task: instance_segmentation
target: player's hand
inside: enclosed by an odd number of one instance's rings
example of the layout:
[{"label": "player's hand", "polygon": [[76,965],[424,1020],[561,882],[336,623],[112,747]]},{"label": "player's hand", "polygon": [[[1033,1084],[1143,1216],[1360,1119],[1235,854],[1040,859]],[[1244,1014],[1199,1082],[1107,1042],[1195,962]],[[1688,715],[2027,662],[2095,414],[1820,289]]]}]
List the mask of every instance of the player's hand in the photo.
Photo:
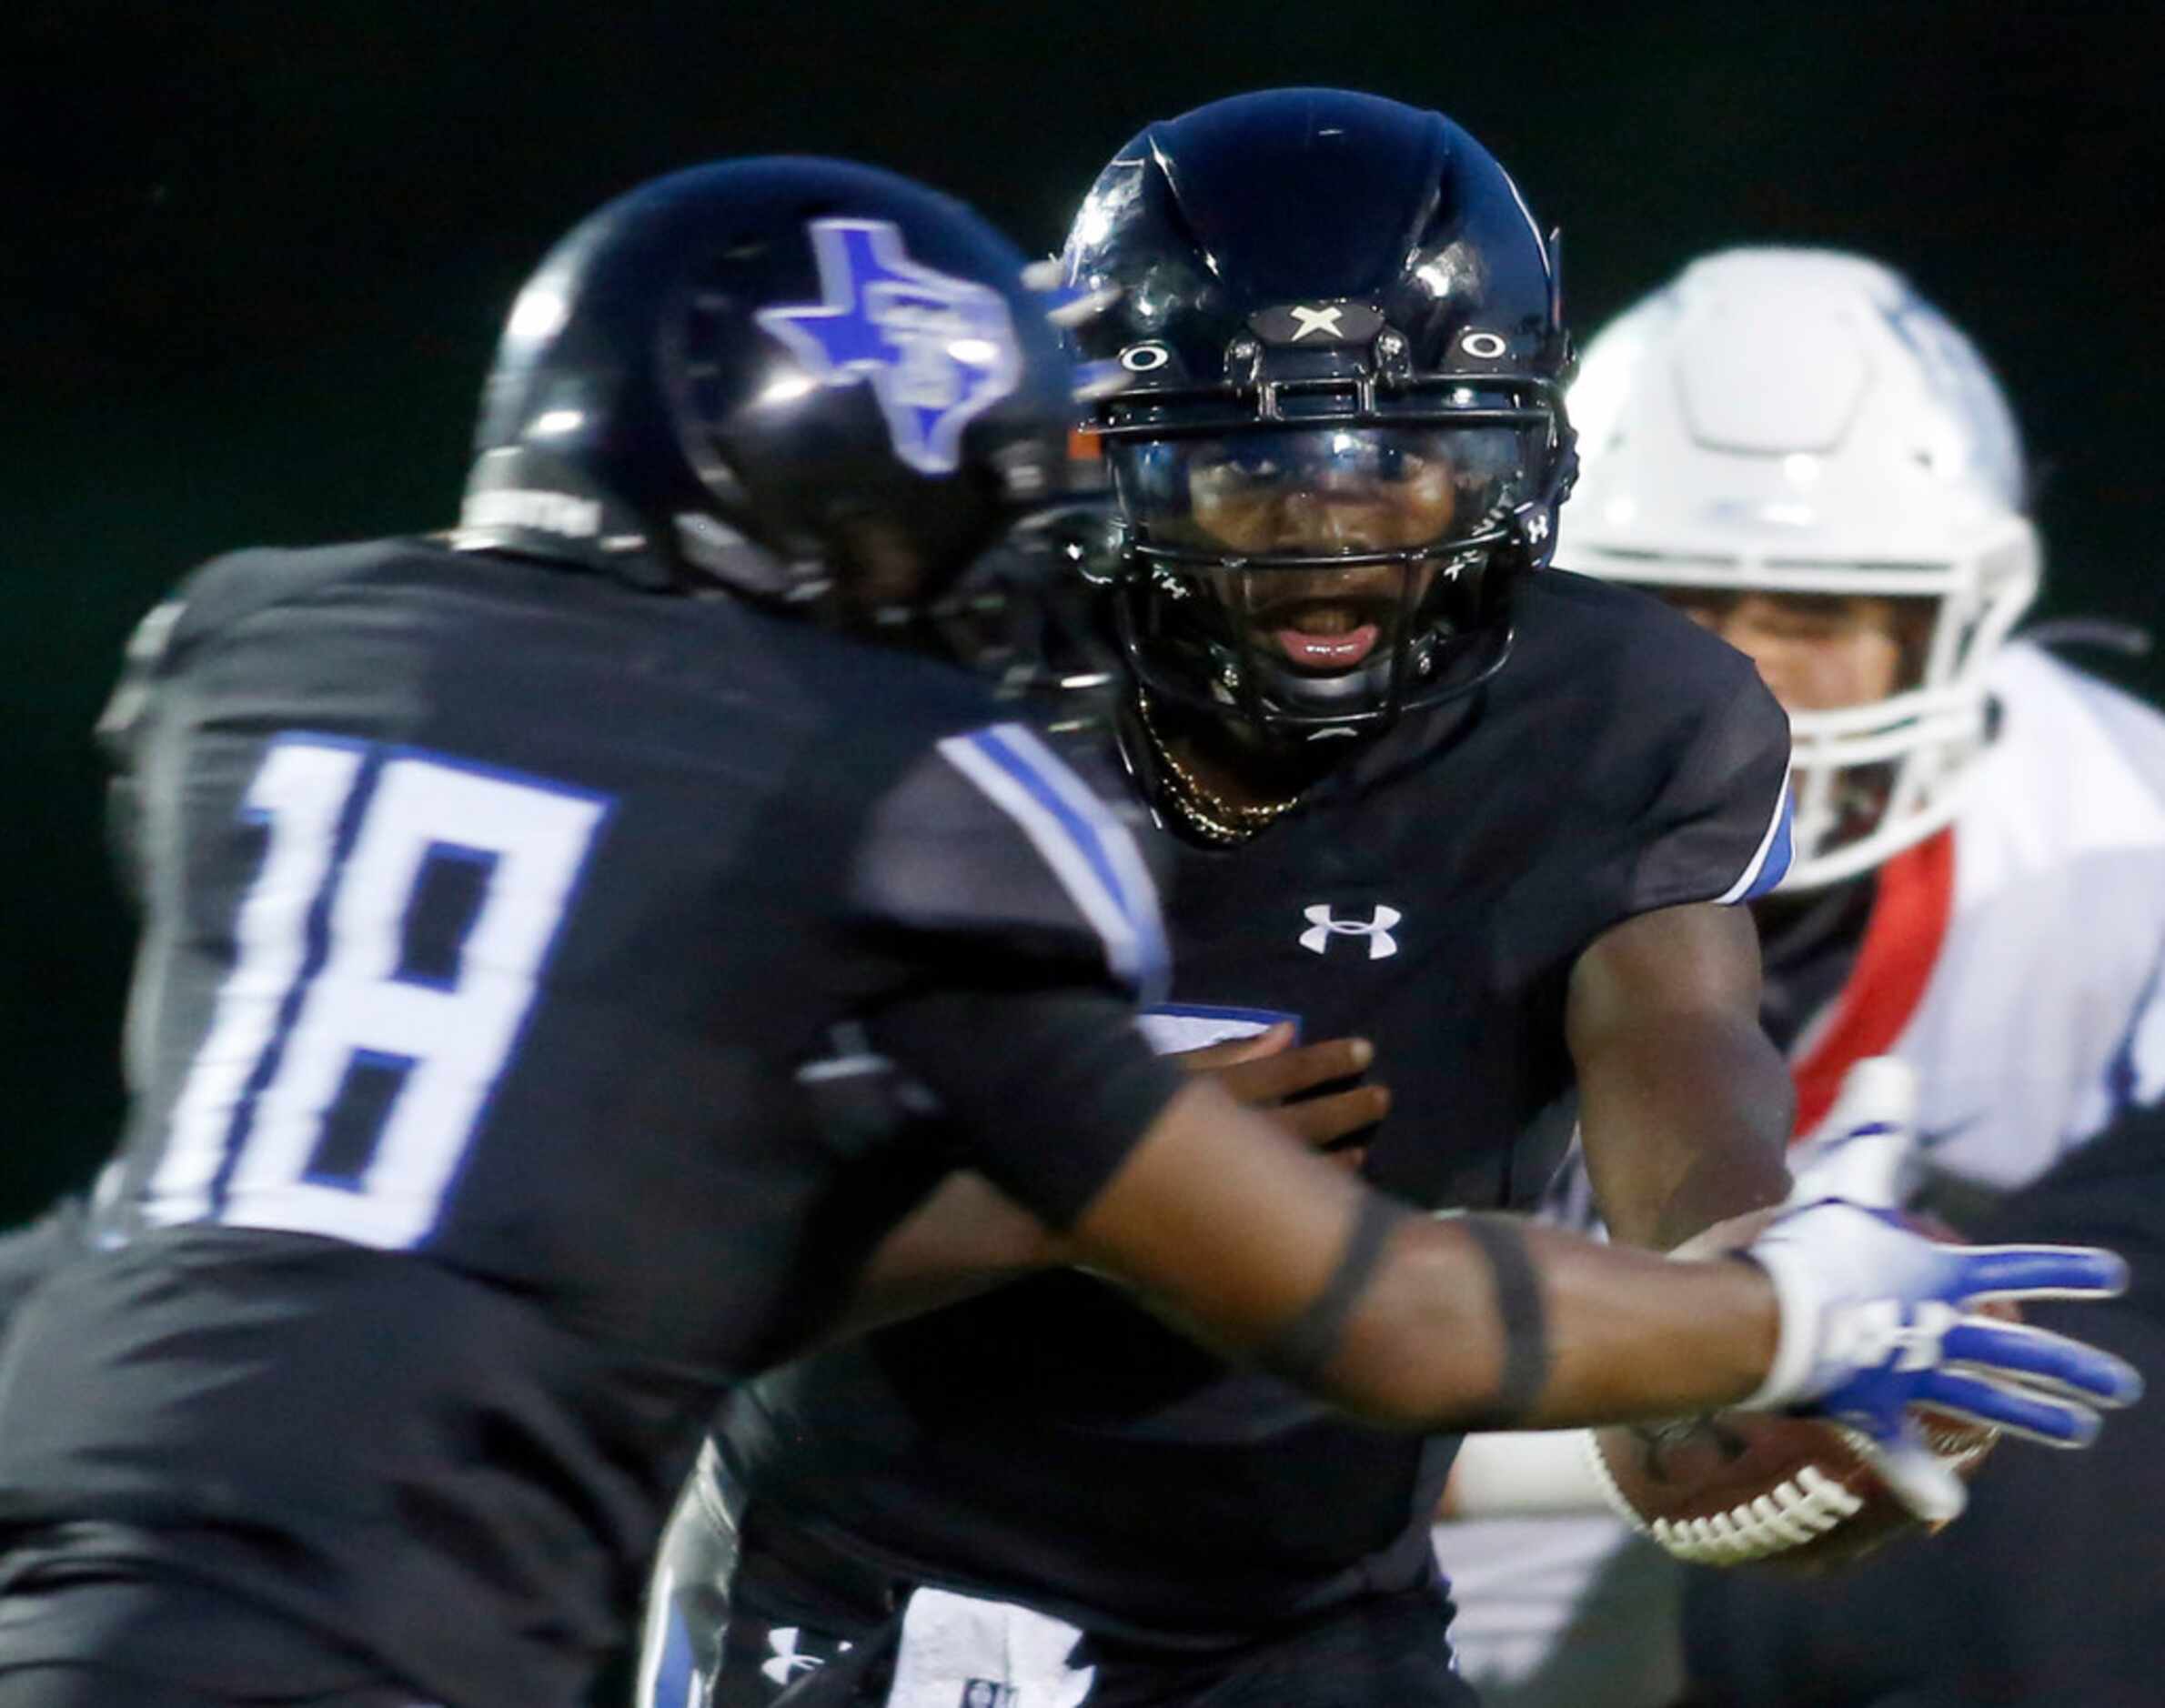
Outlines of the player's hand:
[{"label": "player's hand", "polygon": [[2108,1298],[2125,1291],[2126,1265],[2116,1254],[2097,1248],[2042,1245],[1970,1247],[1938,1243],[1907,1228],[1892,1209],[1892,1183],[1908,1144],[1915,1088],[1908,1068],[1880,1057],[1853,1068],[1828,1125],[1829,1140],[1789,1205],[1744,1252],[1773,1279],[1782,1316],[1776,1365],[1747,1408],[1798,1410],[1850,1426],[1868,1442],[1868,1454],[1893,1492],[1922,1520],[1942,1523],[1963,1510],[1965,1488],[1926,1443],[1910,1410],[1920,1405],[2062,1448],[2087,1446],[2100,1429],[2099,1409],[2129,1404],[2141,1394],[2140,1376],[2122,1360],[2071,1338],[1979,1314],[1971,1307],[1989,1300]]},{"label": "player's hand", "polygon": [[1373,1063],[1374,1047],[1364,1038],[1335,1039],[1293,1048],[1294,1028],[1283,1021],[1260,1033],[1182,1052],[1169,1059],[1189,1072],[1213,1074],[1237,1101],[1265,1110],[1312,1147],[1327,1151],[1347,1167],[1357,1168],[1365,1154],[1360,1148],[1341,1148],[1341,1141],[1379,1121],[1388,1110],[1391,1094],[1383,1084],[1362,1083],[1322,1095],[1306,1095],[1320,1087],[1357,1079]]},{"label": "player's hand", "polygon": [[[1102,317],[1122,298],[1123,287],[1106,285],[1093,288],[1067,283],[1062,261],[1048,257],[1024,266],[1022,276],[1025,287],[1040,295],[1048,321],[1062,333],[1087,326]],[[1115,359],[1073,362],[1073,394],[1078,401],[1093,401],[1126,389],[1136,377]]]}]

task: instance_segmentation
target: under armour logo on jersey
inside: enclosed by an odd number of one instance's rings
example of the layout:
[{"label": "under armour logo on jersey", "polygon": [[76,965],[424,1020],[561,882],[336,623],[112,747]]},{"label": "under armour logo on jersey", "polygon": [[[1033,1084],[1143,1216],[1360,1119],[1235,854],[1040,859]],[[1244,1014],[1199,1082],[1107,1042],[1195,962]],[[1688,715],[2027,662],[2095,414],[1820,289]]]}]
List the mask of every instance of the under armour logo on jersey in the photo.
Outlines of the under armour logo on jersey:
[{"label": "under armour logo on jersey", "polygon": [[1370,920],[1335,919],[1328,904],[1314,904],[1304,908],[1304,917],[1313,923],[1299,938],[1300,946],[1320,955],[1326,953],[1328,943],[1334,935],[1367,939],[1369,959],[1384,959],[1396,953],[1398,945],[1390,929],[1399,924],[1403,916],[1399,910],[1378,903]]},{"label": "under armour logo on jersey", "polygon": [[823,297],[821,303],[762,308],[754,316],[826,386],[871,383],[899,458],[921,473],[949,473],[958,466],[960,439],[967,423],[1016,389],[1023,365],[1010,308],[1001,292],[981,283],[941,273],[908,259],[899,228],[886,221],[833,218],[809,222]]},{"label": "under armour logo on jersey", "polygon": [[[826,1663],[828,1656],[799,1652],[802,1633],[800,1627],[770,1627],[766,1633],[771,1657],[761,1663],[760,1670],[762,1675],[778,1685],[787,1685],[796,1674],[819,1669]],[[844,1641],[836,1645],[837,1653],[845,1653],[853,1645]]]},{"label": "under armour logo on jersey", "polygon": [[1005,1683],[981,1678],[967,1680],[957,1708],[1019,1708],[1019,1692],[1015,1687]]}]

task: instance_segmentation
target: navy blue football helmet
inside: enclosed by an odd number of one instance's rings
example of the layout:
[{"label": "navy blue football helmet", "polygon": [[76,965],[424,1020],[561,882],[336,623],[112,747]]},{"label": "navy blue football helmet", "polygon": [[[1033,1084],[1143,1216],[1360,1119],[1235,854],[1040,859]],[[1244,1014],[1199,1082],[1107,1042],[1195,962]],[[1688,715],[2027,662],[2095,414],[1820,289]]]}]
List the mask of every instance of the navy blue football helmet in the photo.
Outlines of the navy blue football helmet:
[{"label": "navy blue football helmet", "polygon": [[457,544],[580,563],[665,592],[722,590],[861,627],[913,621],[954,588],[966,569],[1061,498],[1076,405],[1070,360],[1018,249],[962,204],[895,175],[840,161],[779,157],[707,165],[654,181],[602,207],[557,245],[515,300],[485,392]]},{"label": "navy blue football helmet", "polygon": [[1561,391],[1571,364],[1553,240],[1545,240],[1510,176],[1477,142],[1445,116],[1362,94],[1297,88],[1240,95],[1145,128],[1104,168],[1076,216],[1062,258],[1071,287],[1120,294],[1108,310],[1074,335],[1082,356],[1124,369],[1129,384],[1095,408],[1123,529],[1113,599],[1130,667],[1149,693],[1280,742],[1366,732],[1486,678],[1509,651],[1508,588],[1517,574],[1546,565],[1576,462]]}]

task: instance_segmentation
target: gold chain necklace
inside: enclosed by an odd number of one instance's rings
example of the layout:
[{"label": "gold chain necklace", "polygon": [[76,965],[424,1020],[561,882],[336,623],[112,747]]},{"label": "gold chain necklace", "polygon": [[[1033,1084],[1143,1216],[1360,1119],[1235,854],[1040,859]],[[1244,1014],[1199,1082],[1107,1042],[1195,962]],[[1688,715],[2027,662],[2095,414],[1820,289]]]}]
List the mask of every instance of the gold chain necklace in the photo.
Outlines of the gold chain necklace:
[{"label": "gold chain necklace", "polygon": [[1175,754],[1153,720],[1147,694],[1137,688],[1136,707],[1141,725],[1155,756],[1177,785],[1167,796],[1192,829],[1215,840],[1234,844],[1249,839],[1277,819],[1299,801],[1301,791],[1278,801],[1257,803],[1231,802],[1203,782]]}]

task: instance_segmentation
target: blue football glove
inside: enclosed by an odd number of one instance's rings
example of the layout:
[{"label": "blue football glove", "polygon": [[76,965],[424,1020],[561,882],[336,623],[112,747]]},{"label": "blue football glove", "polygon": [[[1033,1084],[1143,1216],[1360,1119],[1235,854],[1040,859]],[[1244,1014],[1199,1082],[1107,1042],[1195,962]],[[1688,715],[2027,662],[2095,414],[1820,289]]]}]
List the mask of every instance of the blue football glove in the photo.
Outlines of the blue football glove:
[{"label": "blue football glove", "polygon": [[1785,1211],[1744,1252],[1772,1278],[1781,1310],[1780,1343],[1767,1381],[1744,1405],[1825,1416],[1856,1430],[1888,1487],[1920,1519],[1939,1523],[1960,1513],[1967,1496],[1961,1480],[1932,1452],[1911,1411],[1921,1406],[2059,1447],[2087,1446],[2100,1429],[2098,1408],[2127,1405],[2141,1394],[2140,1376],[2123,1361],[2069,1337],[1973,1313],[1969,1307],[1987,1299],[2108,1298],[2125,1290],[2126,1265],[2115,1253],[2093,1248],[2038,1245],[1969,1247],[1941,1244],[1908,1230],[1892,1210],[1892,1183],[1908,1147],[1915,1087],[1908,1068],[1880,1057],[1853,1068],[1828,1127],[1828,1138]]}]

